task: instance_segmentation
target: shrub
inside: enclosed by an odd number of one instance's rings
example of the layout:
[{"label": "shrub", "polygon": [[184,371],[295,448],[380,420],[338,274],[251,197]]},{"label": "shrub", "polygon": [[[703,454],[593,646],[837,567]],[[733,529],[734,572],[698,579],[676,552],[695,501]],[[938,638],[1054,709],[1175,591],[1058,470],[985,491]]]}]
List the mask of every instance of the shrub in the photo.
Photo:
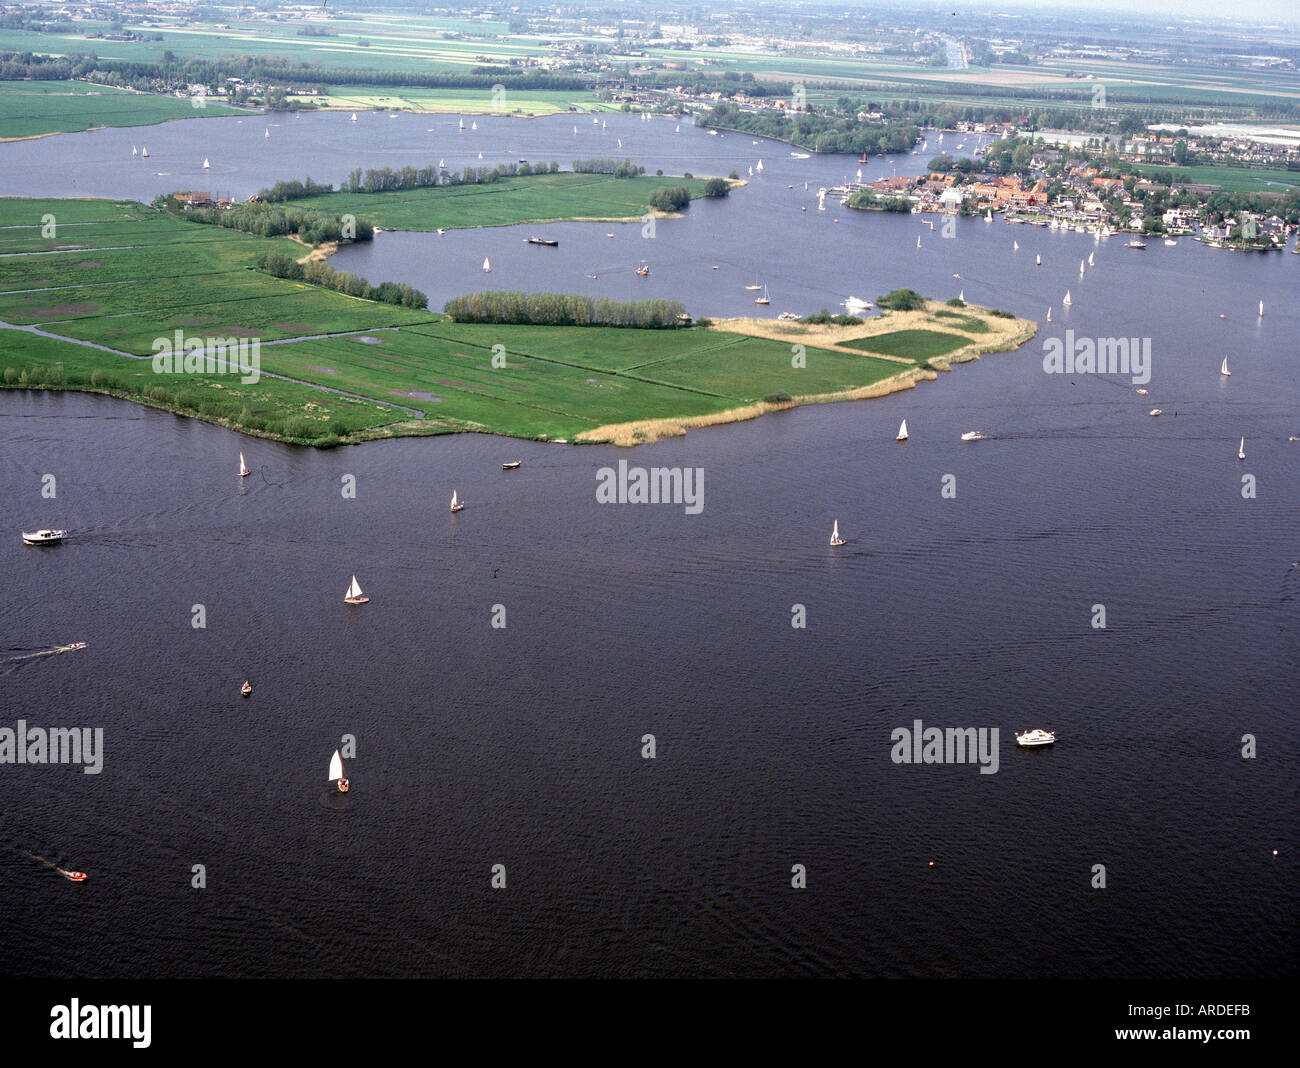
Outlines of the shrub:
[{"label": "shrub", "polygon": [[950,306],[957,307],[966,307],[966,302],[959,298],[950,298],[945,303]]},{"label": "shrub", "polygon": [[766,395],[763,399],[765,403],[774,404],[784,404],[793,402],[793,398],[789,393],[781,391]]},{"label": "shrub", "polygon": [[992,309],[989,313],[993,316],[1010,319],[1015,319],[1014,313],[1000,309]]},{"label": "shrub", "polygon": [[888,294],[877,298],[877,302],[880,307],[900,311],[905,311],[923,309],[925,305],[925,298],[911,289],[903,288],[892,291]]}]

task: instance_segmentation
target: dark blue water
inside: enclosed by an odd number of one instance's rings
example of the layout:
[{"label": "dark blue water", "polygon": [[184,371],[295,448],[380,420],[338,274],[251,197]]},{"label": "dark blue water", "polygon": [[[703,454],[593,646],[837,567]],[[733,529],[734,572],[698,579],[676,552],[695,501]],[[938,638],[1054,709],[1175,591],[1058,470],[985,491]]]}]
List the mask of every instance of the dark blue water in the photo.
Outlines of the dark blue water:
[{"label": "dark blue water", "polygon": [[[763,181],[657,228],[652,286],[678,279],[693,312],[741,312],[754,269],[773,287],[773,313],[904,286],[1057,319],[1032,342],[883,400],[807,408],[629,450],[522,443],[485,436],[401,440],[323,452],[274,445],[110,399],[6,393],[0,400],[0,495],[9,526],[0,541],[1,722],[104,727],[105,770],[1,765],[0,939],[9,973],[72,976],[558,975],[1241,976],[1296,974],[1295,697],[1300,570],[1296,531],[1300,446],[1292,256],[1244,257],[1181,243],[1135,252],[1078,235],[967,221],[945,242],[910,218],[803,212],[767,155]],[[1044,374],[1041,340],[1068,327],[1091,336],[1150,336],[1155,370],[1145,398],[1119,377]],[[891,763],[890,732],[919,718],[927,725],[1000,728],[1000,769]],[[597,469],[618,462],[703,468],[705,508],[596,504]],[[560,249],[517,249],[579,268],[609,242],[601,226],[558,228]],[[358,740],[345,800],[325,780],[329,755],[345,732]],[[77,536],[54,550],[23,547],[16,532],[40,524],[70,525]],[[468,281],[450,257],[414,283],[447,293]],[[1010,732],[1033,725],[1058,731],[1054,749],[1017,751]],[[473,266],[495,232],[442,235]],[[25,856],[27,850],[91,874],[76,887]],[[348,609],[341,598],[354,571],[373,601]],[[87,649],[35,659],[12,659],[76,640]],[[470,502],[456,517],[445,510],[453,486]],[[1077,261],[1093,249],[1099,267],[1079,281]],[[790,888],[793,864],[807,865],[808,889]],[[506,865],[507,889],[490,888],[491,865]],[[207,889],[190,888],[192,865],[206,865]],[[657,736],[657,760],[640,758],[644,734]],[[807,607],[807,630],[790,627],[792,605]],[[1107,606],[1107,629],[1090,627],[1093,604]],[[56,500],[40,498],[45,473],[58,477]],[[1239,755],[1245,733],[1259,739],[1256,760]],[[1093,865],[1106,865],[1107,888],[1090,888]],[[1241,474],[1257,478],[1258,496],[1242,499]],[[193,605],[206,606],[207,629],[190,627]],[[848,544],[825,545],[834,518]],[[236,478],[240,448],[256,473]],[[912,439],[892,441],[905,415]]]}]

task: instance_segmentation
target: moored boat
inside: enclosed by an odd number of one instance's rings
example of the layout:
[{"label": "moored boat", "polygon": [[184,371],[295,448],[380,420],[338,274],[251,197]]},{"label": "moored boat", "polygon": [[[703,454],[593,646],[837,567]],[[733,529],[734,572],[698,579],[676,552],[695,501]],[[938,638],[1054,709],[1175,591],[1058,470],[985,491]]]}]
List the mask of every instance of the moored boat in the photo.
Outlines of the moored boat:
[{"label": "moored boat", "polygon": [[502,470],[509,470],[518,469],[521,465],[521,461],[502,462]]}]

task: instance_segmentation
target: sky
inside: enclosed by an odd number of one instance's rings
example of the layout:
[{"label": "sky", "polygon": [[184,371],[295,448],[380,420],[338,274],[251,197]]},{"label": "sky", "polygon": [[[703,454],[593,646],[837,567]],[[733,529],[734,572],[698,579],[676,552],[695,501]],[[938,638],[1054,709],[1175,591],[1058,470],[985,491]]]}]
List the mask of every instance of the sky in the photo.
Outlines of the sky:
[{"label": "sky", "polygon": [[1281,22],[1300,27],[1300,0],[1234,0],[1230,4],[1220,0],[953,0],[953,10],[962,13],[1002,10],[1020,12],[1026,9],[1082,9],[1095,13],[1166,15],[1176,18],[1210,17],[1219,20],[1228,19],[1261,22]]}]

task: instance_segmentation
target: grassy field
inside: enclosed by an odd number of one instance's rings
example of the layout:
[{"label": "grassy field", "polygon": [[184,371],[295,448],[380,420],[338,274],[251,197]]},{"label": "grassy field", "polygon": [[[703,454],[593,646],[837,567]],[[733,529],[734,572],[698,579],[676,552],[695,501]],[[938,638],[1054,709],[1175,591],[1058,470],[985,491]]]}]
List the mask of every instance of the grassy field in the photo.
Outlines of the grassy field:
[{"label": "grassy field", "polygon": [[174,119],[241,114],[247,113],[209,100],[202,109],[193,107],[190,101],[162,95],[143,93],[74,81],[0,81],[0,140],[23,138],[58,132],[76,132],[98,127],[149,125]]},{"label": "grassy field", "polygon": [[947,355],[971,343],[971,338],[962,335],[924,329],[904,329],[844,342],[851,347],[881,355],[902,356],[922,362],[934,357]]},{"label": "grassy field", "polygon": [[1278,169],[1251,169],[1210,164],[1194,166],[1173,167],[1150,165],[1134,165],[1131,169],[1140,174],[1196,184],[1218,185],[1226,192],[1283,192],[1300,188],[1300,171],[1289,171]]},{"label": "grassy field", "polygon": [[[456,324],[439,315],[360,300],[246,270],[259,253],[274,246],[301,252],[303,247],[186,222],[130,201],[0,199],[0,277],[0,385],[11,388],[77,389],[107,393],[269,437],[320,445],[402,435],[481,431],[545,440],[610,440],[631,444],[694,426],[746,418],[798,402],[839,399],[910,386],[932,372],[918,365],[936,351],[927,338],[952,338],[960,348],[1005,349],[1009,332],[1028,326],[1016,320],[990,320],[999,332],[980,338],[983,312],[970,308],[958,319],[934,317],[944,306],[848,328],[791,326],[804,349],[803,366],[792,360],[791,339],[768,320],[739,321],[733,329],[642,330]],[[211,369],[204,373],[155,373],[151,354],[178,329],[188,336],[258,339],[261,380],[252,384]],[[941,323],[970,336],[928,330]],[[886,353],[856,351],[864,340]],[[36,326],[50,336],[23,331],[22,325]],[[40,232],[51,216],[57,232]],[[504,367],[492,359],[504,348]]]},{"label": "grassy field", "polygon": [[695,198],[703,195],[705,180],[650,176],[619,178],[609,175],[560,173],[501,179],[491,184],[450,186],[369,194],[334,193],[295,201],[295,205],[331,213],[352,213],[385,229],[424,231],[571,220],[637,220],[647,212],[651,195],[660,187],[685,186]]}]

